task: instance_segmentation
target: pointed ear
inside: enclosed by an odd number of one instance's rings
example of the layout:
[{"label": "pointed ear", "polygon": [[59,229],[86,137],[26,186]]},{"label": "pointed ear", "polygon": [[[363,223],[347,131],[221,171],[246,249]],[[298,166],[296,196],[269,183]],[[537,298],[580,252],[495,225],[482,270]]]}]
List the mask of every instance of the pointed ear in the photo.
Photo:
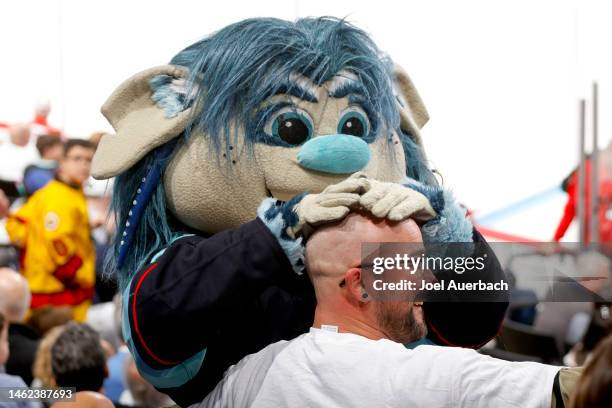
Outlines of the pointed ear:
[{"label": "pointed ear", "polygon": [[421,98],[408,75],[401,66],[395,63],[393,72],[394,78],[394,86],[400,109],[400,126],[403,131],[408,133],[412,136],[414,140],[419,146],[423,147],[420,133],[420,129],[426,124],[429,119],[429,115]]},{"label": "pointed ear", "polygon": [[92,176],[97,179],[106,179],[122,173],[131,167],[153,149],[166,143],[184,131],[192,109],[188,102],[186,86],[188,71],[180,66],[166,65],[149,69],[134,75],[119,86],[103,105],[101,111],[116,131],[115,135],[108,134],[103,136],[95,153],[92,164]]}]

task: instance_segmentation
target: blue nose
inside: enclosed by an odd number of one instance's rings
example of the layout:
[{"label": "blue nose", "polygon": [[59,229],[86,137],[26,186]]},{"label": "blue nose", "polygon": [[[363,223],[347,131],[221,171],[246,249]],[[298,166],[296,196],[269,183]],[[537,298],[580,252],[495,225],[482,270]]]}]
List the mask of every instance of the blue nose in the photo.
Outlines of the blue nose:
[{"label": "blue nose", "polygon": [[297,156],[298,164],[304,168],[317,171],[334,174],[348,174],[353,173],[362,169],[367,165],[371,157],[371,153],[367,143],[358,137],[340,134],[335,134],[316,137],[305,143],[301,148]]}]

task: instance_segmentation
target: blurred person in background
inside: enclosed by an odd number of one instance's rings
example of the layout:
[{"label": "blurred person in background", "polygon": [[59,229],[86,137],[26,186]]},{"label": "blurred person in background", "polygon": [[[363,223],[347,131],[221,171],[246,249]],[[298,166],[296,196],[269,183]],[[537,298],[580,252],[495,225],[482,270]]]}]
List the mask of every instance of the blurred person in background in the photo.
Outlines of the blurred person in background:
[{"label": "blurred person in background", "polygon": [[9,216],[5,227],[12,242],[21,249],[21,271],[28,281],[32,294],[32,310],[44,305],[71,306],[75,320],[84,321],[93,297],[95,281],[95,251],[90,232],[89,218],[85,196],[83,192],[83,184],[89,177],[94,149],[90,142],[78,139],[71,139],[65,143],[56,178],[29,198],[25,205]]},{"label": "blurred person in background", "polygon": [[124,375],[126,380],[127,388],[122,394],[119,403],[120,406],[126,407],[149,408],[160,408],[172,406],[174,403],[168,396],[158,391],[140,375],[132,356],[128,354],[125,360],[124,369]]},{"label": "blurred person in background", "polygon": [[106,358],[98,333],[85,323],[69,322],[64,328],[51,347],[51,367],[55,385],[59,387],[75,387],[77,392],[82,391],[90,391],[99,392],[107,375]]},{"label": "blurred person in background", "polygon": [[[610,142],[607,147],[599,152],[599,167],[598,171],[599,189],[599,211],[597,216],[599,221],[599,242],[612,242],[612,142]],[[553,236],[553,241],[560,241],[564,236],[572,222],[577,215],[578,201],[579,196],[578,189],[578,168],[577,168],[563,180],[561,187],[567,194],[567,200],[562,217]],[[587,243],[591,242],[590,231],[590,221],[592,214],[591,195],[592,166],[590,156],[585,162],[585,184],[584,188],[585,200],[584,236],[579,240]]]},{"label": "blurred person in background", "polygon": [[114,408],[113,403],[102,394],[89,391],[84,391],[76,393],[74,401],[62,401],[54,403],[51,407],[54,408]]},{"label": "blurred person in background", "polygon": [[[118,341],[116,348],[117,352],[107,360],[107,365],[109,374],[104,383],[104,393],[113,403],[118,404],[122,394],[127,388],[126,369],[125,371],[126,360],[130,354],[129,350],[124,341],[121,330],[121,296],[118,292],[113,299],[113,309],[112,324],[115,332],[114,336]],[[104,337],[104,329],[102,332],[96,326],[92,326]],[[88,313],[88,324],[92,324],[89,319],[90,315]],[[110,337],[108,332],[106,337]]]},{"label": "blurred person in background", "polygon": [[117,302],[120,294],[116,294],[112,300],[107,302],[92,305],[89,309],[87,315],[86,323],[99,333],[102,339],[107,342],[116,351],[123,343],[121,336],[121,329],[118,317],[121,305]]},{"label": "blurred person in background", "polygon": [[605,298],[601,292],[605,285],[609,284],[611,280],[612,263],[608,257],[597,251],[589,250],[577,254],[575,270],[577,280],[555,282],[550,288],[543,301],[537,306],[538,312],[533,326],[537,329],[554,336],[562,350],[575,345],[584,336],[590,321],[594,302]]},{"label": "blurred person in background", "polygon": [[66,325],[60,325],[62,326],[57,326],[48,331],[41,339],[35,358],[33,368],[34,379],[32,383],[32,387],[55,388],[51,363],[51,349],[58,337],[62,334],[66,327]]},{"label": "blurred person in background", "polygon": [[8,266],[17,267],[17,254],[14,248],[8,245],[9,241],[8,237],[4,228],[5,220],[6,216],[8,215],[11,203],[9,199],[3,190],[3,185],[0,183],[0,267],[10,267]]},{"label": "blurred person in background", "polygon": [[30,128],[28,124],[15,124],[9,128],[9,141],[0,144],[0,179],[12,182],[19,182],[22,180],[25,168],[32,163],[38,160],[38,155],[34,147],[30,142],[31,136]]},{"label": "blurred person in background", "polygon": [[24,170],[23,183],[26,195],[30,196],[35,192],[46,185],[50,181],[55,178],[56,171],[63,154],[63,142],[58,137],[46,135],[41,135],[36,142],[36,147],[40,155],[40,160],[31,164]]},{"label": "blurred person in background", "polygon": [[73,315],[72,310],[69,306],[58,306],[44,305],[31,311],[27,320],[28,325],[40,336],[43,336],[52,329],[58,326],[62,326],[72,320]]},{"label": "blurred person in background", "polygon": [[10,203],[8,199],[2,190],[0,190],[0,219],[5,218],[8,213]]},{"label": "blurred person in background", "polygon": [[[96,285],[95,290],[94,303],[111,302],[118,289],[115,277],[103,273],[104,261],[109,245],[110,239],[115,229],[115,222],[110,211],[111,199],[111,194],[113,187],[113,180],[97,180],[90,176],[87,182],[84,189],[87,199],[90,218],[93,226],[92,235],[95,243],[96,253]],[[96,148],[105,132],[95,132],[90,135],[89,140]]]},{"label": "blurred person in background", "polygon": [[8,336],[10,356],[6,364],[6,373],[16,375],[22,378],[26,384],[31,384],[33,377],[32,368],[40,337],[32,328],[25,324],[26,316],[30,305],[31,295],[26,280],[14,270],[7,268],[0,268],[0,312],[4,314],[9,323]]},{"label": "blurred person in background", "polygon": [[51,111],[51,105],[49,100],[41,100],[35,105],[34,114],[34,118],[31,125],[33,132],[37,135],[41,134],[45,134],[50,135],[56,137],[61,136],[61,130],[60,130],[49,125],[48,121],[48,117]]},{"label": "blurred person in background", "polygon": [[[2,313],[0,313],[0,367],[2,367],[6,362],[9,356],[8,333],[8,325],[9,323]],[[21,387],[26,387],[26,385],[20,377],[5,374],[0,371],[0,387],[4,387],[14,389]],[[31,402],[20,401],[14,402],[8,402],[0,401],[0,408],[33,408],[39,406]]]},{"label": "blurred person in background", "polygon": [[[107,375],[106,359],[99,335],[87,324],[72,322],[66,325],[64,330],[55,341],[51,348],[51,365],[54,384],[58,387],[75,387],[77,400],[75,404],[67,405],[73,407],[88,406],[93,402],[97,406],[112,406],[111,402],[101,393],[104,380]],[[61,406],[67,402],[52,405]]]},{"label": "blurred person in background", "polygon": [[570,405],[570,408],[607,408],[612,407],[612,335],[610,335],[599,344],[593,353],[592,357],[585,366],[574,391]]},{"label": "blurred person in background", "polygon": [[[580,341],[575,344],[567,355],[563,359],[564,364],[568,366],[577,366],[582,365],[588,362],[595,349],[604,339],[612,334],[612,318],[611,314],[612,308],[612,301],[604,301],[602,302],[595,302],[592,306],[592,311],[590,316],[588,325]],[[611,295],[608,299],[612,299],[612,292]]]}]

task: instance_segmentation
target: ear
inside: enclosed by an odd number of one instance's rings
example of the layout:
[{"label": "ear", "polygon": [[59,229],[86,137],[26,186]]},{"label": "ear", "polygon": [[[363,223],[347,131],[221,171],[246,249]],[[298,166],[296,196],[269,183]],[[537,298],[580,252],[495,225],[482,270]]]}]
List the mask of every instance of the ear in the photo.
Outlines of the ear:
[{"label": "ear", "polygon": [[429,115],[423,102],[414,85],[408,75],[402,67],[395,63],[393,71],[394,87],[400,110],[400,126],[403,131],[411,135],[415,143],[423,148],[420,132],[420,129],[426,124],[429,119]]},{"label": "ear", "polygon": [[360,268],[356,267],[348,270],[345,275],[345,282],[348,293],[352,302],[361,303],[365,303],[369,301],[370,297],[365,288],[362,279],[362,272]]},{"label": "ear", "polygon": [[92,175],[97,179],[106,179],[122,173],[131,167],[152,150],[166,143],[184,131],[192,109],[187,100],[186,85],[187,69],[178,66],[166,65],[146,70],[135,75],[119,86],[103,105],[101,111],[116,131],[116,135],[104,135],[101,139],[92,162]]}]

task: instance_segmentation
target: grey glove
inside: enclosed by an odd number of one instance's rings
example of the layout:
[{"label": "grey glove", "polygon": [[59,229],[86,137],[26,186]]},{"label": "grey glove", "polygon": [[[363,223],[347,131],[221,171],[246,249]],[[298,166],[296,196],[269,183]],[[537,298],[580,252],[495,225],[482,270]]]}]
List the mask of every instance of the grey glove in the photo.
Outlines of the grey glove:
[{"label": "grey glove", "polygon": [[365,174],[358,172],[341,182],[327,187],[320,194],[308,194],[304,196],[300,202],[295,205],[294,212],[297,214],[298,220],[296,224],[288,228],[288,235],[294,238],[300,235],[305,225],[315,226],[319,224],[328,223],[341,220],[349,213],[351,208],[355,208],[359,206],[360,196],[369,186],[369,182]]},{"label": "grey glove", "polygon": [[367,192],[360,197],[359,204],[377,218],[386,218],[392,221],[399,221],[409,218],[422,223],[434,218],[436,214],[427,197],[421,193],[408,187],[395,183],[377,181],[372,179],[368,179],[368,187]]}]

